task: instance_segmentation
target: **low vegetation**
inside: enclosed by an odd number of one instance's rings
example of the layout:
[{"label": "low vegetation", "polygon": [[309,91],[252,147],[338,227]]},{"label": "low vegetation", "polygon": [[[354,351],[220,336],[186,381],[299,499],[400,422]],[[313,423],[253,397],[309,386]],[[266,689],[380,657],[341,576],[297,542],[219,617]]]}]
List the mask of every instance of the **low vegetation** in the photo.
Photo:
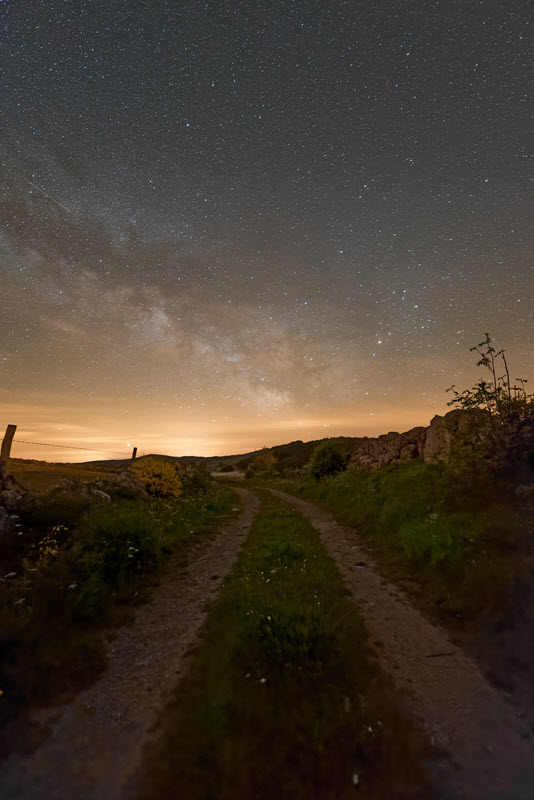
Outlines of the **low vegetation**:
[{"label": "low vegetation", "polygon": [[142,599],[144,590],[171,554],[181,554],[190,542],[211,528],[217,517],[236,502],[231,490],[212,483],[200,468],[198,476],[191,467],[184,471],[179,497],[151,497],[117,485],[109,502],[98,502],[102,495],[87,493],[87,483],[69,491],[55,489],[38,495],[20,516],[19,528],[4,535],[1,557],[0,602],[0,689],[2,693],[1,713],[4,721],[28,702],[43,701],[83,685],[105,664],[98,630],[104,625],[120,624],[130,617],[132,607]]},{"label": "low vegetation", "polygon": [[482,611],[502,607],[507,591],[524,568],[525,539],[520,522],[507,495],[473,474],[469,482],[463,470],[459,472],[442,465],[425,464],[421,459],[371,472],[345,472],[317,481],[311,477],[282,484],[280,488],[323,504],[341,520],[356,527],[381,560],[391,576],[404,583],[426,605],[445,616],[460,618],[472,618]]},{"label": "low vegetation", "polygon": [[421,796],[425,778],[420,763],[425,744],[422,736],[400,711],[389,687],[369,659],[366,635],[332,561],[327,557],[315,531],[287,505],[271,498],[265,500],[236,568],[210,612],[204,642],[196,654],[188,676],[179,686],[174,701],[164,714],[164,735],[148,759],[140,797],[147,798],[281,798],[301,799],[332,797],[396,798]]},{"label": "low vegetation", "polygon": [[264,447],[249,462],[245,475],[246,478],[250,478],[257,477],[264,478],[272,475],[276,473],[277,460],[272,451],[265,447]]},{"label": "low vegetation", "polygon": [[56,463],[51,463],[44,461],[32,459],[12,459],[10,461],[10,470],[20,483],[26,488],[32,491],[44,492],[50,490],[61,480],[82,480],[93,481],[99,478],[117,473],[118,469],[109,467]]},{"label": "low vegetation", "polygon": [[404,584],[419,601],[442,616],[469,619],[484,611],[498,611],[505,604],[508,591],[527,568],[529,560],[525,529],[515,511],[514,476],[534,475],[532,464],[522,452],[521,430],[526,431],[534,414],[533,396],[526,393],[526,380],[518,378],[512,381],[504,349],[495,348],[487,333],[484,341],[470,349],[480,357],[477,363],[489,373],[472,388],[460,392],[451,386],[455,398],[449,403],[469,411],[470,426],[452,440],[447,462],[426,463],[420,458],[375,470],[345,471],[352,447],[358,447],[359,440],[329,439],[312,445],[306,470],[299,469],[272,484],[288,491],[322,503],[343,521],[357,527],[381,560],[389,575]]},{"label": "low vegetation", "polygon": [[[287,474],[304,469],[309,462],[316,447],[326,441],[333,443],[342,453],[349,452],[361,442],[363,438],[338,437],[333,439],[304,442],[300,440],[285,444],[262,449],[272,455],[274,470],[269,470],[274,474]],[[236,469],[247,472],[254,459],[264,451],[260,451],[235,462]],[[249,477],[255,476],[254,469],[249,473]]]}]

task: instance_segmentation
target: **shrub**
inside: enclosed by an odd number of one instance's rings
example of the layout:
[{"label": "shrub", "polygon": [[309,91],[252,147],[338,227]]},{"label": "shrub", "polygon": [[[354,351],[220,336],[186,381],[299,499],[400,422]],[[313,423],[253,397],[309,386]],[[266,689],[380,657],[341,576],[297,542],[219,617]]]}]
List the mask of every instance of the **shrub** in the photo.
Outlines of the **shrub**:
[{"label": "shrub", "polygon": [[272,475],[275,471],[277,460],[273,454],[268,448],[264,447],[261,451],[254,456],[249,465],[246,472],[246,477],[266,477]]},{"label": "shrub", "polygon": [[161,459],[150,456],[135,461],[130,465],[129,470],[137,477],[144,482],[147,493],[157,497],[178,497],[182,492],[182,482],[180,476],[180,470],[174,463],[165,459]]},{"label": "shrub", "polygon": [[[515,378],[516,384],[512,385],[504,348],[495,349],[489,334],[485,333],[485,340],[470,348],[480,356],[476,366],[481,366],[489,371],[489,380],[480,379],[472,388],[458,392],[453,385],[446,391],[453,391],[454,398],[447,405],[455,405],[465,409],[477,408],[486,410],[493,428],[509,425],[513,421],[530,417],[534,414],[534,395],[526,393],[526,380],[521,378]],[[503,375],[498,374],[501,370],[505,371]]]},{"label": "shrub", "polygon": [[313,452],[309,470],[312,477],[318,480],[325,477],[337,474],[345,469],[347,464],[347,457],[340,452],[339,444],[328,441],[323,441],[317,445]]},{"label": "shrub", "polygon": [[211,488],[212,482],[211,476],[205,464],[189,464],[184,468],[182,468],[180,475],[182,486],[183,495],[189,497],[195,496],[200,493],[205,493]]}]

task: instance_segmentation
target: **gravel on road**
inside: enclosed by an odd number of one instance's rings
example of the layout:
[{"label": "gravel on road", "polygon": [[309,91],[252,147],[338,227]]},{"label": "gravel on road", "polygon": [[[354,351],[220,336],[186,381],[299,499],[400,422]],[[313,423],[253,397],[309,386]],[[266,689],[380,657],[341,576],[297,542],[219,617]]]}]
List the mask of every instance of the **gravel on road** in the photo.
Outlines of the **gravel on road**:
[{"label": "gravel on road", "polygon": [[0,797],[4,800],[115,800],[134,795],[143,748],[150,731],[176,684],[187,653],[193,643],[206,616],[206,606],[220,591],[224,578],[230,571],[249,532],[259,506],[257,496],[245,490],[236,489],[243,501],[243,509],[238,517],[188,551],[189,565],[169,570],[148,603],[138,608],[133,625],[120,629],[108,647],[109,666],[97,682],[79,695],[72,703],[44,713],[53,732],[30,756],[13,755],[4,763],[0,778]]},{"label": "gravel on road", "polygon": [[362,546],[356,530],[337,523],[331,514],[310,503],[276,490],[271,490],[273,494],[290,503],[302,513],[319,533],[325,546],[341,573],[375,646],[376,657],[384,671],[390,674],[399,693],[406,699],[408,707],[427,731],[438,753],[428,767],[442,800],[534,800],[534,740],[520,717],[520,711],[487,682],[474,662],[451,642],[444,631],[427,620],[398,588],[384,580],[368,552]]}]

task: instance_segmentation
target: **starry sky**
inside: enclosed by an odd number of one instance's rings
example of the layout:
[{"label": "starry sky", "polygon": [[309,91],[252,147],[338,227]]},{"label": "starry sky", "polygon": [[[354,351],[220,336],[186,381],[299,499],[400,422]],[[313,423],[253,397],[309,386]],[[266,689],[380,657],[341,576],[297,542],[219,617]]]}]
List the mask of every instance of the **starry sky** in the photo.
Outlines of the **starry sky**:
[{"label": "starry sky", "polygon": [[[423,425],[447,409],[447,386],[470,387],[479,373],[469,349],[487,331],[508,350],[513,375],[534,379],[534,276],[532,264],[532,125],[529,3],[470,0],[179,0],[0,0],[0,196],[0,426],[18,424],[16,439],[122,452],[137,444],[140,452],[208,455],[237,453],[292,440],[341,435],[371,435]],[[13,456],[82,461],[103,456],[15,443]]]}]

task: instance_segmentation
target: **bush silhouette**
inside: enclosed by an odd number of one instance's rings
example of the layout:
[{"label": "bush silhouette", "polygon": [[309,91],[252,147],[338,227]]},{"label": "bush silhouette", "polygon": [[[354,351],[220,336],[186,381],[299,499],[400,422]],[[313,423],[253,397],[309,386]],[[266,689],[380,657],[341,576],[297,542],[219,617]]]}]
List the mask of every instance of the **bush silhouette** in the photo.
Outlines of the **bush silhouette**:
[{"label": "bush silhouette", "polygon": [[325,441],[317,445],[313,452],[311,461],[309,471],[313,478],[319,480],[324,477],[337,474],[345,469],[347,464],[347,457],[340,452],[339,446],[333,442]]},{"label": "bush silhouette", "polygon": [[[504,349],[494,347],[489,333],[485,333],[485,340],[470,348],[479,355],[477,366],[482,366],[490,373],[487,380],[481,379],[470,389],[466,389],[460,392],[453,386],[446,390],[453,393],[454,397],[448,404],[457,406],[463,409],[484,409],[488,414],[492,428],[507,426],[512,422],[534,416],[534,395],[527,394],[526,387],[527,380],[520,378],[515,378],[516,383],[512,385],[509,368]],[[501,370],[505,373],[498,375]]]}]

